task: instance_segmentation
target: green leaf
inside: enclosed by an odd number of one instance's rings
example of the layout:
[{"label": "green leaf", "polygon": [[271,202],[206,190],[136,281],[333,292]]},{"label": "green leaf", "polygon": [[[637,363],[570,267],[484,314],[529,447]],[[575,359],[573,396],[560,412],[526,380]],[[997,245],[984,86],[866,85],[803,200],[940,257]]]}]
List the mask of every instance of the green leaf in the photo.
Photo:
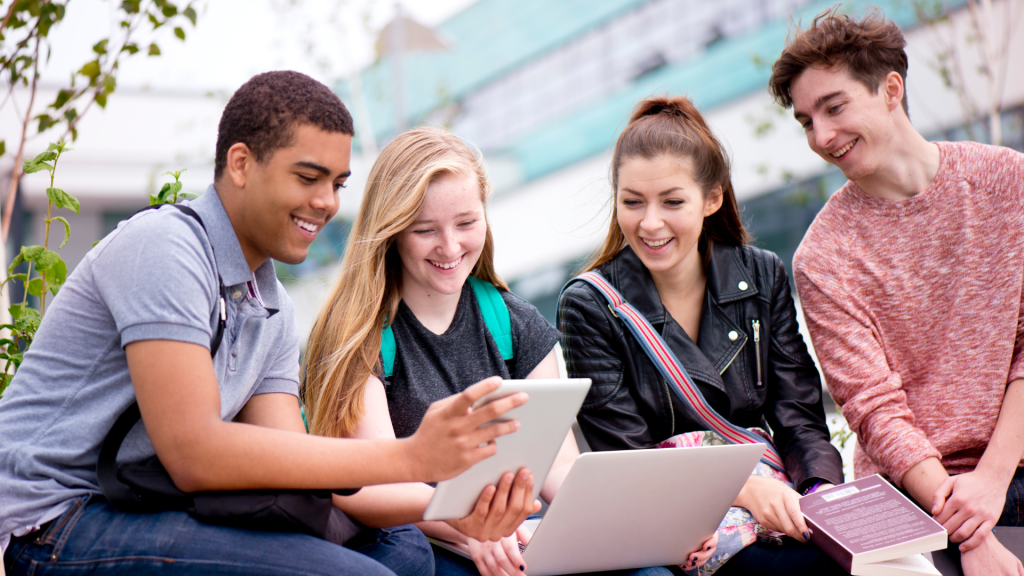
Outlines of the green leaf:
[{"label": "green leaf", "polygon": [[196,12],[192,6],[188,6],[182,13],[191,23],[194,27],[196,24],[197,16]]},{"label": "green leaf", "polygon": [[26,261],[31,261],[35,262],[35,266],[38,271],[42,272],[51,270],[56,263],[61,261],[60,255],[53,251],[47,249],[41,246],[22,247],[21,254]]},{"label": "green leaf", "polygon": [[100,65],[98,59],[86,63],[77,73],[81,75],[87,77],[92,81],[100,75],[101,71]]},{"label": "green leaf", "polygon": [[47,114],[40,114],[34,118],[38,121],[37,131],[43,132],[58,123],[58,121]]},{"label": "green leaf", "polygon": [[121,8],[128,14],[135,14],[139,12],[140,8],[141,0],[123,0],[121,4]]},{"label": "green leaf", "polygon": [[5,141],[1,140],[0,141],[0,156],[3,156],[5,153]]},{"label": "green leaf", "polygon": [[151,43],[148,50],[148,56],[160,56],[161,52],[157,44]]},{"label": "green leaf", "polygon": [[121,50],[129,53],[129,55],[133,55],[139,51],[139,49],[137,45],[133,43],[130,43],[125,45]]},{"label": "green leaf", "polygon": [[107,53],[107,46],[110,39],[103,39],[95,44],[92,48],[95,53],[99,55],[103,55]]},{"label": "green leaf", "polygon": [[30,174],[38,172],[44,170],[51,170],[54,168],[50,164],[43,162],[35,162],[32,160],[26,160],[23,166],[23,172],[26,174]]},{"label": "green leaf", "polygon": [[6,285],[9,281],[13,280],[17,280],[23,283],[27,281],[27,274],[23,273],[18,274],[13,274],[7,277],[0,285],[0,293],[2,293],[2,289],[4,285]]},{"label": "green leaf", "polygon": [[64,261],[60,260],[51,270],[49,290],[55,296],[57,295],[58,291],[64,284],[66,280],[68,272]]},{"label": "green leaf", "polygon": [[187,199],[189,200],[194,199],[199,197],[197,196],[199,195],[191,193],[183,192],[178,195],[180,201],[181,200]]},{"label": "green leaf", "polygon": [[173,3],[168,2],[164,4],[161,10],[163,15],[167,18],[170,18],[174,16],[178,13],[178,9]]},{"label": "green leaf", "polygon": [[94,96],[94,100],[101,108],[105,108],[107,101],[107,93],[100,92]]},{"label": "green leaf", "polygon": [[62,248],[66,244],[69,239],[70,235],[70,226],[67,220],[62,217],[58,216],[53,219],[60,222],[64,225],[64,236],[63,240],[58,248]]},{"label": "green leaf", "polygon": [[0,398],[8,387],[13,377],[13,375],[6,373],[2,373],[4,374],[0,374]]},{"label": "green leaf", "polygon": [[64,112],[64,116],[69,124],[74,122],[77,117],[77,112],[76,108],[72,107]]},{"label": "green leaf", "polygon": [[[53,161],[57,158],[57,154],[54,148],[47,147],[48,149],[34,157],[31,161],[36,163],[43,162]],[[50,146],[55,146],[55,144],[51,143]]]},{"label": "green leaf", "polygon": [[78,214],[80,206],[79,201],[75,198],[61,189],[57,188],[47,188],[46,191],[47,197],[59,208],[69,209]]},{"label": "green leaf", "polygon": [[51,107],[55,109],[59,109],[63,107],[71,98],[74,93],[72,90],[64,89],[59,90],[56,98]]},{"label": "green leaf", "polygon": [[175,26],[174,31],[175,36],[179,38],[180,40],[184,41],[186,37],[185,32],[181,27],[176,27]]},{"label": "green leaf", "polygon": [[15,321],[15,325],[17,328],[17,322],[21,320],[30,319],[34,318],[38,319],[40,316],[38,311],[26,305],[14,304],[9,307],[9,311],[13,320]]},{"label": "green leaf", "polygon": [[150,206],[156,205],[162,203],[157,195],[150,195]]},{"label": "green leaf", "polygon": [[116,80],[114,76],[110,74],[108,74],[103,77],[102,85],[104,89],[107,93],[113,92],[116,88]]},{"label": "green leaf", "polygon": [[24,256],[20,253],[18,253],[9,265],[8,272],[9,275],[13,275],[16,268],[25,261]]},{"label": "green leaf", "polygon": [[45,283],[43,279],[37,277],[29,281],[26,287],[28,293],[37,297],[42,295],[46,288]]}]

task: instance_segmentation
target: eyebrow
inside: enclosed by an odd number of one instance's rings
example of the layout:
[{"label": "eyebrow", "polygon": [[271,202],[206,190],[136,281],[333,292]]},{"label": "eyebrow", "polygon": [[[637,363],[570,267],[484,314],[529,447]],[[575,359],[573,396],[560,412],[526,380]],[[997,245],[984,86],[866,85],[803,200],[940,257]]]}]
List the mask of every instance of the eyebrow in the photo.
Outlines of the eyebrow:
[{"label": "eyebrow", "polygon": [[[455,216],[457,218],[461,218],[467,216],[473,215],[477,215],[480,213],[475,210],[469,210],[460,213]],[[420,225],[433,222],[433,220],[416,220],[409,226],[416,225]]]},{"label": "eyebrow", "polygon": [[[843,95],[844,91],[835,91],[818,97],[813,105],[812,109],[817,109],[833,98]],[[803,112],[794,110],[794,117],[799,119],[801,117],[806,117],[809,115]]]},{"label": "eyebrow", "polygon": [[[677,191],[681,191],[684,189],[681,187],[674,187],[669,189],[661,191],[656,195],[660,196],[664,196]],[[622,191],[631,193],[635,195],[642,196],[642,194],[638,192],[628,188],[621,188]]]},{"label": "eyebrow", "polygon": [[[307,161],[300,161],[293,164],[292,166],[308,168],[316,171],[325,176],[330,176],[330,170],[326,167],[316,163]],[[336,176],[339,178],[347,178],[351,176],[351,172],[350,170]]]}]

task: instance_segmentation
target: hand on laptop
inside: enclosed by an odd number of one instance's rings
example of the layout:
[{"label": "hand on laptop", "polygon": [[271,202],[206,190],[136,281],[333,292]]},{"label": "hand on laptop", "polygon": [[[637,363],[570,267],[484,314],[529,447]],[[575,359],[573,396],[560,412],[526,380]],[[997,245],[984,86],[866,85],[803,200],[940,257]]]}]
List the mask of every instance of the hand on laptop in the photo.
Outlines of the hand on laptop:
[{"label": "hand on laptop", "polygon": [[1024,576],[1024,567],[1021,562],[996,539],[995,535],[990,532],[980,545],[961,555],[961,563],[964,576]]},{"label": "hand on laptop", "polygon": [[756,476],[750,476],[736,500],[735,505],[748,509],[756,520],[769,529],[782,532],[801,542],[806,542],[809,538],[809,531],[799,505],[799,493],[778,480]]},{"label": "hand on laptop", "polygon": [[496,487],[489,484],[481,494],[472,513],[464,518],[445,521],[468,537],[481,541],[496,541],[513,534],[522,522],[531,514],[539,511],[541,504],[532,498],[534,481],[533,475],[524,467],[514,476],[510,471],[504,474]]},{"label": "hand on laptop", "polygon": [[422,481],[440,481],[455,477],[479,461],[494,454],[496,450],[495,438],[518,430],[520,424],[515,420],[481,426],[510,410],[526,403],[528,396],[524,393],[511,394],[472,411],[471,406],[484,395],[497,389],[501,383],[501,377],[493,377],[484,380],[455,395],[431,404],[415,434],[408,439],[409,462],[416,466],[414,477]]},{"label": "hand on laptop", "polygon": [[525,574],[526,566],[519,549],[519,539],[515,533],[496,542],[488,541],[483,542],[470,538],[468,544],[470,555],[476,566],[481,576],[513,576],[521,574]]},{"label": "hand on laptop", "polygon": [[962,542],[959,548],[961,552],[966,552],[981,544],[989,534],[1002,514],[1009,482],[979,467],[972,472],[951,476],[944,480],[934,494],[931,513],[946,530],[952,543]]},{"label": "hand on laptop", "polygon": [[718,541],[718,532],[716,531],[712,536],[702,543],[700,548],[691,552],[688,556],[688,562],[680,566],[683,570],[692,570],[705,564],[715,553]]}]

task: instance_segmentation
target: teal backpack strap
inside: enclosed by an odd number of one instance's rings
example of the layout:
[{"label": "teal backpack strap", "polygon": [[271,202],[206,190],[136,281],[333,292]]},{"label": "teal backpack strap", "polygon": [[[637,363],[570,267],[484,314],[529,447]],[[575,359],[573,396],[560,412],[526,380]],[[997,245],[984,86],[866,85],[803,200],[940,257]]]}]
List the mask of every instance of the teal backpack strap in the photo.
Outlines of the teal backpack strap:
[{"label": "teal backpack strap", "polygon": [[468,276],[469,280],[485,323],[495,341],[504,360],[511,360],[514,356],[512,340],[511,323],[509,311],[498,289],[491,283],[473,276]]},{"label": "teal backpack strap", "polygon": [[390,324],[382,331],[381,349],[381,353],[383,361],[384,378],[389,380],[393,373],[396,350],[396,342],[392,328]]},{"label": "teal backpack strap", "polygon": [[[509,311],[498,289],[490,283],[472,276],[468,276],[469,281],[486,326],[494,339],[504,360],[511,360],[514,356],[512,340],[511,321]],[[397,346],[392,328],[389,324],[382,332],[381,351],[385,379],[390,379],[393,374]]]}]

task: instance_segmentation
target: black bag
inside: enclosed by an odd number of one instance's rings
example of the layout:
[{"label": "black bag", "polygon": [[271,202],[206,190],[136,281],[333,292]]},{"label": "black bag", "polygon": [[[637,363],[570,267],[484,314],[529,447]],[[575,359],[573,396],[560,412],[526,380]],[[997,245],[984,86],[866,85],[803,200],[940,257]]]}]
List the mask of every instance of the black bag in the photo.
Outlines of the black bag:
[{"label": "black bag", "polygon": [[[157,456],[153,456],[141,462],[117,466],[116,458],[124,439],[141,417],[138,403],[133,403],[118,418],[102,444],[97,464],[97,474],[100,490],[110,503],[125,511],[134,512],[185,511],[202,522],[249,529],[307,533],[341,545],[362,529],[332,504],[332,494],[351,495],[360,489],[330,490],[253,490],[186,493],[178,489]],[[210,347],[211,357],[215,356],[221,342],[226,321],[226,289],[218,274],[219,285],[218,322]],[[191,208],[179,205],[171,205],[193,218],[205,229],[201,219]]]}]

